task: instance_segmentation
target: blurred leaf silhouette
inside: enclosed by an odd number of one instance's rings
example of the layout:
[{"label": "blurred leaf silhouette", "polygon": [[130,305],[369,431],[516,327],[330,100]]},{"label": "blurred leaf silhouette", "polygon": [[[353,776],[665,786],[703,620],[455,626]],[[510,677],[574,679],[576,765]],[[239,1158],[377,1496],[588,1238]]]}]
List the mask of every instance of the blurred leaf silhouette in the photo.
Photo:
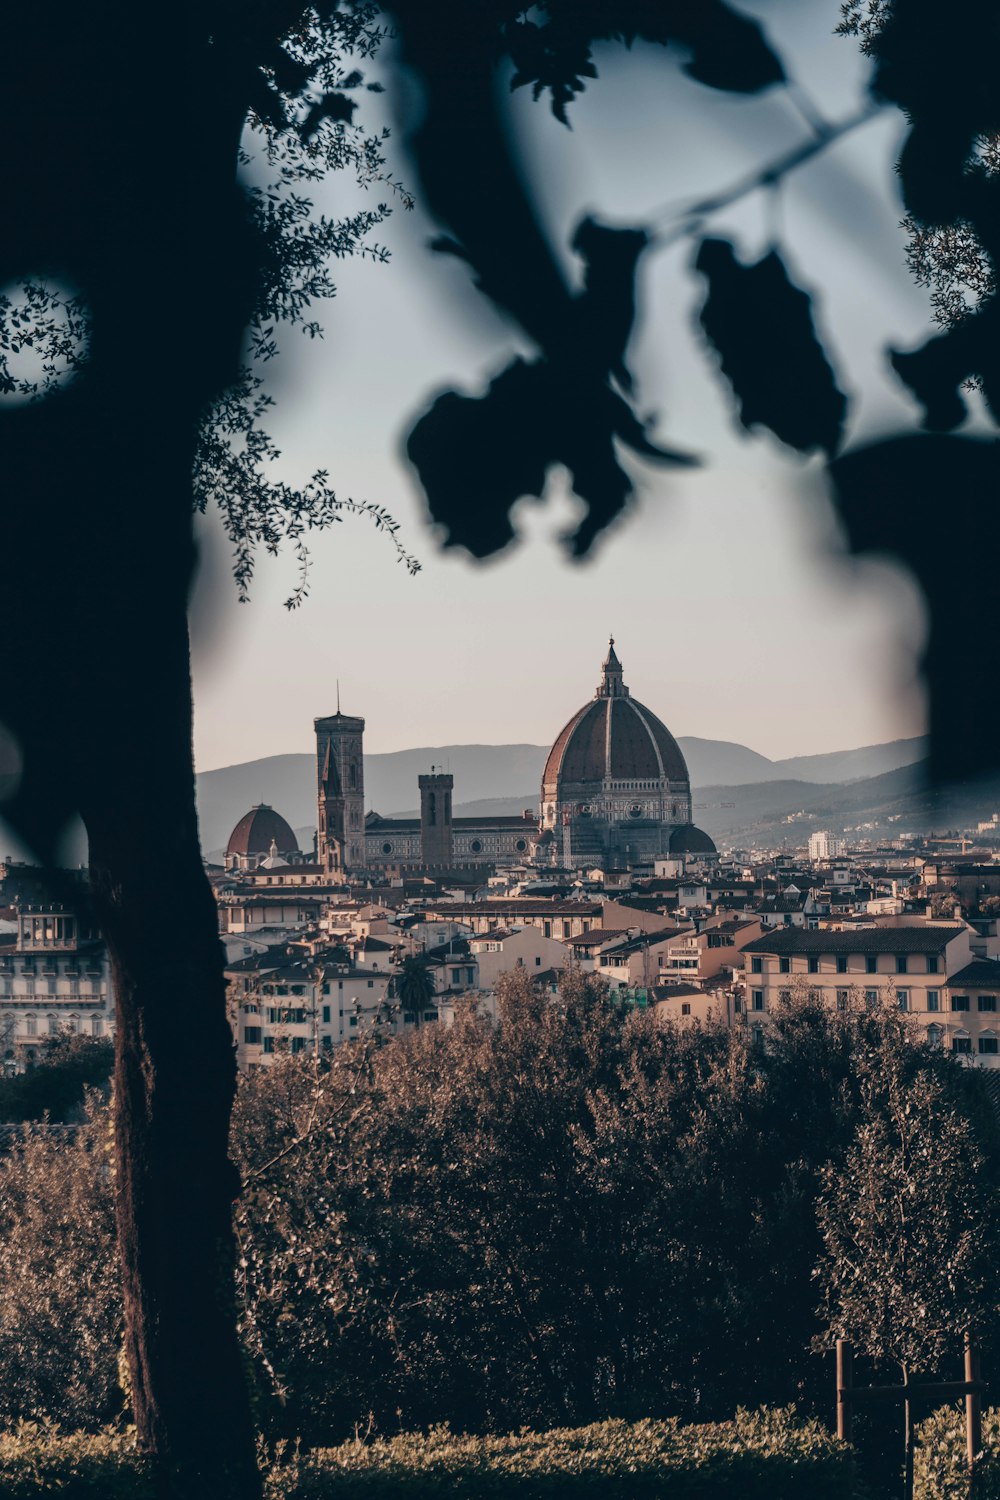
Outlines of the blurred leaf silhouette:
[{"label": "blurred leaf silhouette", "polygon": [[818,446],[832,456],[840,444],[847,404],[815,331],[809,295],[793,285],[778,253],[774,251],[752,266],[741,266],[730,243],[717,239],[705,239],[699,248],[694,266],[708,281],[708,294],[701,311],[701,324],[706,336],[719,355],[722,372],[731,385],[738,404],[740,421],[748,430],[761,423],[784,442],[805,453]]},{"label": "blurred leaf silhouette", "polygon": [[956,641],[952,627],[958,564],[949,552],[948,535],[954,535],[965,567],[970,538],[981,555],[992,558],[1000,547],[1000,511],[996,499],[1000,482],[1000,449],[995,442],[955,436],[911,435],[879,442],[836,459],[830,470],[835,497],[853,551],[898,556],[914,575],[926,598],[931,625],[923,665],[930,687],[930,772],[935,781],[980,776],[996,770],[1000,737],[1000,707],[995,694],[984,690],[982,655],[975,650],[967,651]]},{"label": "blurred leaf silhouette", "polygon": [[[572,242],[586,263],[584,290],[573,300],[572,342],[560,360],[514,361],[478,399],[447,392],[439,398],[411,432],[406,449],[421,478],[433,518],[446,528],[448,543],[464,545],[477,556],[487,556],[514,539],[508,512],[520,497],[542,495],[549,467],[562,463],[570,471],[574,493],[588,504],[588,514],[572,539],[573,551],[583,555],[597,534],[622,510],[633,487],[615,454],[615,439],[644,457],[669,464],[692,463],[692,458],[653,445],[625,399],[610,386],[612,375],[626,392],[633,386],[624,361],[635,313],[634,270],[648,239],[641,231],[611,230],[588,218],[579,226]],[[470,506],[470,484],[475,486],[477,507]]]}]

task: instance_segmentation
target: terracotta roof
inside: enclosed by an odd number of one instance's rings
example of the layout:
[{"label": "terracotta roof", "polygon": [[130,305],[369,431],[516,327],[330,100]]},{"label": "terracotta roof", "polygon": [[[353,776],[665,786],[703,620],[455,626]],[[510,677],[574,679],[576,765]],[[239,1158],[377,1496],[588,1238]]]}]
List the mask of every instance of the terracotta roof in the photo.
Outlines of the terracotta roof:
[{"label": "terracotta roof", "polygon": [[594,928],[588,932],[577,936],[568,938],[564,940],[567,945],[580,946],[598,946],[617,938],[627,936],[627,929],[616,929]]},{"label": "terracotta roof", "polygon": [[299,847],[295,834],[284,818],[267,805],[261,804],[254,807],[241,818],[231,833],[226,850],[227,856],[234,855],[252,856],[257,855],[268,856],[272,840],[276,845],[279,854],[298,853]]},{"label": "terracotta roof", "polygon": [[543,774],[543,786],[551,789],[546,795],[560,796],[561,784],[599,782],[607,778],[656,780],[663,778],[688,784],[690,775],[677,742],[655,714],[631,698],[621,679],[621,667],[612,644],[603,667],[602,681],[594,698],[574,715],[559,734],[548,757]]},{"label": "terracotta roof", "polygon": [[1000,992],[1000,962],[987,959],[979,959],[974,961],[947,980],[950,988],[958,986],[973,989],[991,989]]},{"label": "terracotta roof", "polygon": [[762,953],[782,956],[799,955],[907,953],[940,953],[948,943],[965,930],[960,923],[898,928],[860,927],[852,931],[811,930],[785,927],[753,941],[743,949],[743,953]]},{"label": "terracotta roof", "polygon": [[543,786],[555,786],[562,783],[601,782],[607,777],[618,779],[658,779],[663,777],[684,783],[689,781],[687,767],[677,742],[658,718],[631,697],[597,697],[582,708],[561,731],[549,755],[543,775]]}]

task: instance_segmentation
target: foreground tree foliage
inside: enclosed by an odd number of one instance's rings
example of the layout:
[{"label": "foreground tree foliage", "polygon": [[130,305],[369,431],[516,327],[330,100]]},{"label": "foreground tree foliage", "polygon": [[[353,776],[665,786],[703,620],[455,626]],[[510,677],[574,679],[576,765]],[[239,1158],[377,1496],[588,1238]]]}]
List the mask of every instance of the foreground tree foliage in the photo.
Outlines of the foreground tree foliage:
[{"label": "foreground tree foliage", "polygon": [[[819,1292],[838,1295],[851,1259],[831,1244],[831,1187],[873,1140],[891,1146],[900,1086],[914,1099],[914,1125],[929,1127],[919,1100],[932,1096],[956,1131],[956,1148],[939,1154],[932,1197],[915,1197],[915,1236],[937,1236],[942,1198],[961,1202],[992,1275],[998,1251],[983,1234],[996,1167],[993,1118],[983,1107],[977,1075],[914,1040],[904,1019],[891,1012],[833,1015],[794,998],[764,1052],[725,1028],[662,1029],[646,1014],[620,1011],[594,980],[573,978],[559,1001],[537,993],[524,976],[503,980],[496,1023],[465,1011],[451,1028],[432,1026],[372,1049],[346,1048],[330,1065],[288,1057],[240,1085],[232,1142],[243,1180],[238,1216],[240,1335],[253,1370],[255,1415],[265,1430],[322,1444],[370,1427],[383,1434],[445,1421],[461,1429],[499,1431],[652,1415],[716,1420],[744,1405],[798,1401],[826,1410],[831,1368],[811,1350],[829,1327]],[[72,1426],[100,1424],[115,1406],[116,1341],[100,1349],[92,1330],[119,1327],[106,1160],[107,1120],[98,1110],[73,1140],[28,1137],[0,1160],[0,1229],[9,1243],[0,1284],[0,1388],[6,1418],[50,1416]],[[926,1337],[947,1340],[982,1293],[944,1276],[926,1305]],[[33,1299],[59,1312],[33,1332],[39,1368],[53,1373],[20,1398],[14,1369]],[[49,1213],[75,1216],[61,1258],[31,1253]],[[886,1312],[892,1339],[905,1338],[910,1301]],[[71,1284],[86,1289],[79,1302],[52,1293]],[[964,1191],[973,1170],[979,1194]],[[894,1343],[870,1352],[895,1356]]]}]

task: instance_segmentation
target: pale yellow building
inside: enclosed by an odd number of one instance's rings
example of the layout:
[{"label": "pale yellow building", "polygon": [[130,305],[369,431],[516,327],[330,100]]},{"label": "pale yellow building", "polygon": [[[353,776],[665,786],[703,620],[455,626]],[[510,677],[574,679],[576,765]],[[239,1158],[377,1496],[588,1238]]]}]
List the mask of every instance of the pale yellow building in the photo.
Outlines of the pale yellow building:
[{"label": "pale yellow building", "polygon": [[783,929],[761,937],[744,948],[744,1006],[747,1025],[763,1036],[768,1015],[786,994],[810,992],[832,1008],[841,1010],[890,1003],[909,1015],[929,1039],[986,1067],[1000,1067],[1000,962],[975,958],[970,947],[971,929],[963,922],[935,922],[891,917],[879,924],[842,930]]}]

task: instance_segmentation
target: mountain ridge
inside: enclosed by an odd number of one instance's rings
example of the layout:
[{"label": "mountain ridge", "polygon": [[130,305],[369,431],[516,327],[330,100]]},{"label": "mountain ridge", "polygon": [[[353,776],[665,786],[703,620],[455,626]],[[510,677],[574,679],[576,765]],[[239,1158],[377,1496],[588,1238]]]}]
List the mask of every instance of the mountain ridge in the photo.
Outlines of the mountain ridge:
[{"label": "mountain ridge", "polygon": [[[535,804],[549,747],[521,743],[506,745],[448,745],[365,755],[366,805],[388,816],[414,807],[417,775],[434,764],[450,769],[455,777],[456,816],[485,815],[487,802],[495,812],[510,803],[514,812]],[[697,802],[709,801],[708,791],[790,781],[827,785],[866,779],[866,766],[886,773],[919,762],[926,748],[923,739],[898,740],[882,745],[774,761],[739,743],[681,736],[678,741],[687,762]],[[198,773],[197,793],[203,849],[223,849],[236,822],[253,805],[262,801],[274,807],[296,829],[315,825],[315,756],[308,752],[289,752]]]}]

